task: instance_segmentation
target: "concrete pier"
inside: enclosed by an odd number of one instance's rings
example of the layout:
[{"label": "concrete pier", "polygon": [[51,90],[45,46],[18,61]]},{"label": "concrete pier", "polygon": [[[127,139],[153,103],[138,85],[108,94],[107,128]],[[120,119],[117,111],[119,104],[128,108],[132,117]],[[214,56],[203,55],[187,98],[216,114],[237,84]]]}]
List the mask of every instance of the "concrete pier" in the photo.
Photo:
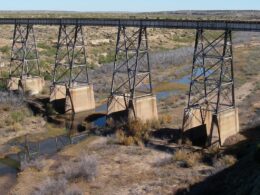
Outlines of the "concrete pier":
[{"label": "concrete pier", "polygon": [[67,113],[77,113],[85,111],[89,111],[95,109],[95,102],[94,95],[93,86],[94,85],[90,84],[89,85],[72,87],[68,89],[63,85],[56,85],[52,90],[50,97],[50,101],[53,102],[59,100],[64,100],[64,105],[61,105],[64,107],[64,111]]},{"label": "concrete pier", "polygon": [[[220,113],[216,115],[211,112],[207,111],[200,111],[199,109],[195,109],[191,110],[187,119],[185,122],[184,129],[184,134],[190,131],[192,131],[196,129],[196,134],[192,133],[192,137],[196,139],[205,134],[207,134],[206,135],[208,139],[208,144],[211,144],[219,140],[221,146],[223,144],[227,138],[238,133],[239,131],[239,125],[238,108],[233,108],[235,109],[229,109]],[[203,122],[204,119],[204,124]]]},{"label": "concrete pier", "polygon": [[56,85],[55,87],[51,88],[50,101],[51,102],[52,102],[57,100],[66,99],[66,86],[62,85]]},{"label": "concrete pier", "polygon": [[[151,95],[149,96],[148,96],[137,98],[134,99],[133,104],[135,112],[136,118],[144,122],[151,120],[157,120],[158,118],[158,113],[157,108],[156,97],[152,95]],[[127,109],[129,103],[129,99],[126,95],[125,97],[121,96],[115,96],[112,100],[108,108],[108,115],[109,115],[116,112],[122,111]]]},{"label": "concrete pier", "polygon": [[12,77],[8,80],[7,87],[8,89],[12,91],[19,90],[17,89],[21,88],[23,89],[25,93],[29,93],[31,95],[35,95],[40,94],[45,84],[45,82],[43,78],[41,77],[29,77],[21,79],[18,77]]}]

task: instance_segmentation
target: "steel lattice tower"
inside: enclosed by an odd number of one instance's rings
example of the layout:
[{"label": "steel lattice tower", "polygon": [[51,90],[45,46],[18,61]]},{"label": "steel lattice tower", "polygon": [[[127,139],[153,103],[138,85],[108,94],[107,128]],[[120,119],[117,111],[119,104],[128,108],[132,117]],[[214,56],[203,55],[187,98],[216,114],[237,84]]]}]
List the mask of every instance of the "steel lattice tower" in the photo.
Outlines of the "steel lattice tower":
[{"label": "steel lattice tower", "polygon": [[71,87],[75,86],[84,85],[89,83],[87,68],[86,52],[84,40],[83,27],[78,25],[72,26],[61,25],[59,29],[57,48],[54,68],[53,75],[53,86],[58,85],[63,85],[67,87]]},{"label": "steel lattice tower", "polygon": [[125,99],[126,107],[131,107],[134,98],[144,97],[145,96],[152,95],[152,90],[151,77],[149,57],[148,47],[147,32],[146,27],[142,27],[137,30],[129,28],[128,29],[121,25],[118,29],[117,41],[116,46],[116,51],[114,65],[112,81],[111,94],[108,101],[108,106],[112,101],[115,96],[123,97]]},{"label": "steel lattice tower", "polygon": [[34,33],[33,25],[26,25],[16,24],[15,27],[13,36],[13,40],[11,58],[10,66],[9,71],[9,77],[17,77],[21,79],[24,78],[32,76],[40,76],[39,59],[36,41]]},{"label": "steel lattice tower", "polygon": [[219,113],[228,109],[236,108],[235,107],[234,82],[233,67],[232,36],[232,32],[229,30],[225,30],[225,32],[218,33],[217,37],[211,38],[210,33],[206,32],[202,29],[198,29],[196,35],[195,47],[194,51],[192,71],[189,94],[188,103],[187,107],[184,112],[183,129],[185,128],[186,123],[190,117],[196,117],[192,115],[191,109],[198,109],[201,113],[202,123],[203,125],[207,112],[210,111],[215,116]]}]

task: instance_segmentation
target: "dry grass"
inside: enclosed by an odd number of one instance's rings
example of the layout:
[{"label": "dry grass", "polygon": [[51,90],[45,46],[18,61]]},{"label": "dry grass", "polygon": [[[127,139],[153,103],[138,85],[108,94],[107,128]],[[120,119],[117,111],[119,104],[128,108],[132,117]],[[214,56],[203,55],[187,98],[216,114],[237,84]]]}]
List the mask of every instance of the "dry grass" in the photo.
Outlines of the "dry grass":
[{"label": "dry grass", "polygon": [[66,193],[67,189],[67,183],[68,183],[66,179],[62,178],[56,179],[58,180],[54,179],[47,178],[43,183],[38,186],[32,194],[35,195],[62,195]]},{"label": "dry grass", "polygon": [[12,130],[16,132],[20,131],[24,128],[23,127],[20,123],[16,122],[17,123],[14,123],[11,127]]},{"label": "dry grass", "polygon": [[234,165],[237,161],[237,160],[234,156],[230,155],[225,155],[219,159],[225,166],[230,166]]},{"label": "dry grass", "polygon": [[189,152],[189,151],[182,149],[180,149],[176,151],[173,156],[173,160],[176,162],[180,161],[184,163],[186,167],[192,167],[197,165],[201,160],[202,159],[202,155],[200,153],[196,152]]},{"label": "dry grass", "polygon": [[42,161],[38,159],[39,160],[32,160],[28,162],[27,160],[21,161],[20,168],[21,171],[23,171],[28,168],[33,168],[37,170],[37,171],[41,171],[45,165],[43,162],[44,161]]},{"label": "dry grass", "polygon": [[118,129],[116,132],[115,137],[116,135],[116,139],[118,143],[126,146],[135,145],[136,143],[136,141],[134,137],[130,135],[127,135],[125,131],[122,129]]},{"label": "dry grass", "polygon": [[169,124],[172,123],[173,119],[172,115],[168,114],[163,114],[165,115],[160,116],[159,120],[161,125]]},{"label": "dry grass", "polygon": [[66,179],[71,180],[78,178],[83,178],[89,181],[93,180],[97,175],[97,161],[95,157],[93,156],[86,155],[82,155],[82,156],[79,160],[72,162],[67,163],[62,166],[61,169],[61,173],[63,173]]},{"label": "dry grass", "polygon": [[151,121],[147,121],[146,124],[139,120],[132,120],[122,127],[118,129],[116,129],[116,131],[115,135],[118,142],[120,144],[129,146],[130,145],[136,145],[143,146],[143,143],[147,141],[149,139],[150,135],[150,130],[160,128],[160,124],[158,120]]},{"label": "dry grass", "polygon": [[162,83],[158,83],[154,88],[154,91],[157,92],[169,91],[178,90],[182,90],[184,91],[188,89],[188,86],[184,84],[178,83],[164,82],[160,82]]},{"label": "dry grass", "polygon": [[30,110],[26,107],[22,107],[18,109],[20,110],[13,110],[16,109],[8,106],[7,106],[3,108],[5,108],[5,117],[4,122],[5,120],[5,125],[8,126],[15,125],[15,123],[22,123],[25,119],[25,118],[33,116],[32,115],[32,114]]},{"label": "dry grass", "polygon": [[181,98],[178,96],[169,96],[171,97],[167,97],[164,101],[165,104],[168,105],[173,105],[177,103],[177,101]]},{"label": "dry grass", "polygon": [[65,195],[83,195],[84,194],[82,190],[75,186],[73,186],[68,189],[66,191]]}]

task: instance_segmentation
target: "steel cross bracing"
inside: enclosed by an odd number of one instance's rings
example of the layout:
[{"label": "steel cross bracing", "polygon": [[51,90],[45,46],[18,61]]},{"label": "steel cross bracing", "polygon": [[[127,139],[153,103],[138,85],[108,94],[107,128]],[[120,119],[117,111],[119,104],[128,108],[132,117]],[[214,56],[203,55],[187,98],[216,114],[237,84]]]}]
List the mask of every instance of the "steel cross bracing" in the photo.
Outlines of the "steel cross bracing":
[{"label": "steel cross bracing", "polygon": [[148,50],[147,29],[144,27],[136,29],[128,28],[121,26],[118,29],[118,33],[117,38],[115,59],[112,79],[111,96],[109,99],[108,104],[110,104],[114,96],[121,96],[131,101],[135,98],[151,95],[152,93],[151,74],[150,69],[149,54]]},{"label": "steel cross bracing", "polygon": [[[219,34],[212,40],[205,30],[199,29],[196,34],[196,39],[193,60],[193,64],[192,71],[189,94],[188,102],[188,106],[185,110],[184,122],[189,117],[191,109],[198,109],[206,112],[200,112],[205,114],[208,110],[215,115],[222,111],[235,107],[234,83],[233,66],[232,39],[232,33],[229,29]],[[202,116],[203,119],[206,116]]]},{"label": "steel cross bracing", "polygon": [[58,41],[57,45],[57,49],[54,68],[53,75],[53,86],[58,85],[63,85],[67,87],[79,86],[80,85],[85,85],[89,83],[87,68],[86,52],[84,40],[83,27],[78,25],[74,26],[61,25],[59,28]]},{"label": "steel cross bracing", "polygon": [[39,59],[37,48],[33,27],[32,25],[23,25],[17,24],[14,29],[13,40],[11,58],[9,70],[9,77],[15,77],[24,78],[32,76],[40,76]]}]

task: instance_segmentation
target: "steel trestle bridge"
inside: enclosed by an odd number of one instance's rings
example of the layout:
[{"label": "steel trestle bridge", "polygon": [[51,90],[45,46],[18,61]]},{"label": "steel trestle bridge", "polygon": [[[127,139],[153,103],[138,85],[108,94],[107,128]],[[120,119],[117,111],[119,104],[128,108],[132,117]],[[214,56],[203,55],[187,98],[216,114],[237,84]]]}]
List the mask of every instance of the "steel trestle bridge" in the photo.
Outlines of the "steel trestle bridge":
[{"label": "steel trestle bridge", "polygon": [[113,27],[117,26],[134,27],[160,28],[188,29],[197,29],[220,30],[228,29],[234,31],[260,31],[260,21],[236,21],[214,20],[182,20],[160,19],[112,19],[106,18],[108,19],[98,18],[84,18],[86,19],[78,18],[60,18],[62,19],[50,18],[0,18],[0,25],[10,25],[14,24],[27,25],[69,25],[92,26],[108,26]]},{"label": "steel trestle bridge", "polygon": [[[135,116],[134,100],[141,97],[153,95],[150,65],[147,28],[185,29],[196,30],[195,42],[191,75],[188,103],[184,111],[183,124],[183,130],[188,128],[190,118],[200,118],[199,124],[205,125],[209,111],[213,115],[211,133],[211,138],[213,134],[213,126],[217,126],[220,141],[219,113],[236,108],[235,100],[234,73],[232,42],[232,31],[251,31],[260,32],[260,21],[202,20],[183,20],[161,19],[143,19],[87,18],[0,18],[0,25],[15,25],[14,32],[9,77],[23,78],[29,77],[34,73],[39,72],[39,64],[36,40],[34,34],[33,25],[53,25],[59,27],[58,39],[56,47],[56,55],[52,78],[52,87],[53,91],[57,85],[63,85],[66,89],[66,96],[71,97],[69,89],[75,85],[84,84],[89,84],[84,36],[82,28],[86,26],[114,27],[118,28],[111,88],[110,94],[108,98],[108,108],[118,96],[124,99],[126,109],[132,111]],[[218,31],[213,38],[208,31]],[[199,115],[193,112],[194,110],[199,111]]]}]

